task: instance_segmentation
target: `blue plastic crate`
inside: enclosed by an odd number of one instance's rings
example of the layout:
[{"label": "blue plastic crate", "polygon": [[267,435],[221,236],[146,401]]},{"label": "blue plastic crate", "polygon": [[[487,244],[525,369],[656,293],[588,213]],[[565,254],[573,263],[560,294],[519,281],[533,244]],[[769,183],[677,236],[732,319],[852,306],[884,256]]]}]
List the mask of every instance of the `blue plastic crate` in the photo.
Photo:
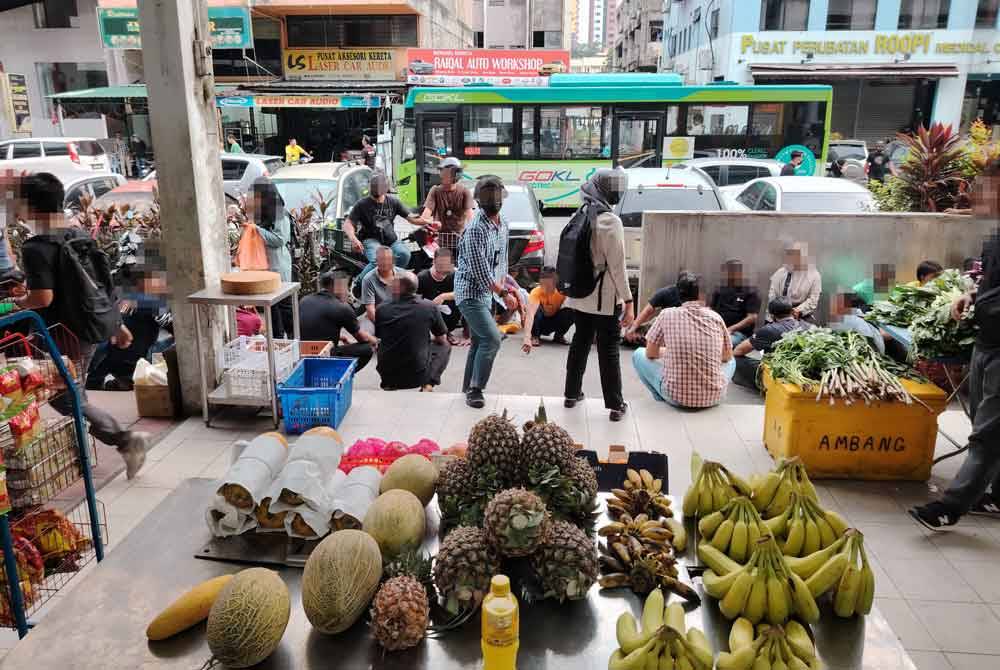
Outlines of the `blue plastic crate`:
[{"label": "blue plastic crate", "polygon": [[298,434],[317,426],[338,427],[350,408],[352,399],[353,375],[356,364],[356,358],[302,358],[289,377],[276,387],[282,410],[286,433]]}]

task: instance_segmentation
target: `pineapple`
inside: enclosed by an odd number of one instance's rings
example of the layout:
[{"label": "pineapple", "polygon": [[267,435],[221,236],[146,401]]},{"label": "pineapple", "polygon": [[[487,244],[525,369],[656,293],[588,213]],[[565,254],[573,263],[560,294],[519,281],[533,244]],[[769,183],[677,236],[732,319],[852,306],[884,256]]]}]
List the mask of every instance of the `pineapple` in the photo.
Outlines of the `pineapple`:
[{"label": "pineapple", "polygon": [[376,594],[370,612],[372,634],[382,647],[389,651],[403,650],[415,646],[425,637],[429,621],[429,604],[426,590],[418,580],[410,576],[392,577],[382,585]]},{"label": "pineapple", "polygon": [[495,495],[486,508],[484,524],[486,540],[505,557],[524,557],[534,552],[543,538],[549,523],[549,514],[544,502],[537,495],[522,488],[505,490]]},{"label": "pineapple", "polygon": [[595,544],[585,533],[571,523],[563,521],[555,521],[550,524],[549,531],[539,548],[531,558],[532,567],[542,583],[545,598],[555,598],[561,602],[567,599],[573,600],[585,598],[589,589],[598,578],[598,557]]},{"label": "pineapple", "polygon": [[523,455],[523,466],[527,473],[545,471],[554,467],[561,471],[570,466],[575,453],[575,444],[567,431],[556,424],[548,423],[544,406],[541,402],[538,412],[533,420],[526,423],[524,427],[525,434],[521,444],[521,451]]},{"label": "pineapple", "polygon": [[481,527],[486,506],[490,499],[503,487],[495,468],[489,464],[476,470],[466,458],[460,458],[449,461],[441,468],[437,485],[437,495],[443,527],[449,528],[461,525]]},{"label": "pineapple", "polygon": [[521,445],[517,430],[505,412],[501,415],[493,414],[477,422],[471,431],[468,441],[467,458],[474,469],[478,471],[487,466],[493,466],[501,481],[507,485],[515,484],[520,480],[521,462]]},{"label": "pineapple", "polygon": [[487,542],[482,529],[465,526],[461,526],[448,533],[441,544],[433,568],[434,582],[438,592],[444,600],[445,609],[454,615],[478,608],[490,587],[490,579],[500,570],[500,562],[496,553]]},{"label": "pineapple", "polygon": [[554,518],[572,522],[588,534],[593,534],[599,512],[599,506],[596,499],[598,486],[595,472],[586,459],[581,457],[573,457],[568,467],[561,471],[556,467],[545,470],[532,469],[528,480],[530,488],[542,498]]},{"label": "pineapple", "polygon": [[429,597],[433,595],[434,589],[432,574],[432,560],[430,555],[417,548],[409,548],[388,561],[383,568],[383,582],[396,577],[407,576],[415,579],[424,586]]}]

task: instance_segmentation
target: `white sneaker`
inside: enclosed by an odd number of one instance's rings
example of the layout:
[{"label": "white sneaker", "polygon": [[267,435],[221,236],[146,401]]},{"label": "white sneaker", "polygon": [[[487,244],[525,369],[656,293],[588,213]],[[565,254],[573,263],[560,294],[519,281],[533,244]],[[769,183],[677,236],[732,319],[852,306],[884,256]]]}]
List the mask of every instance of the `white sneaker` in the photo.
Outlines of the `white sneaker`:
[{"label": "white sneaker", "polygon": [[126,476],[128,480],[133,479],[144,465],[146,458],[146,453],[151,435],[148,432],[132,432],[128,442],[120,451],[126,466]]}]

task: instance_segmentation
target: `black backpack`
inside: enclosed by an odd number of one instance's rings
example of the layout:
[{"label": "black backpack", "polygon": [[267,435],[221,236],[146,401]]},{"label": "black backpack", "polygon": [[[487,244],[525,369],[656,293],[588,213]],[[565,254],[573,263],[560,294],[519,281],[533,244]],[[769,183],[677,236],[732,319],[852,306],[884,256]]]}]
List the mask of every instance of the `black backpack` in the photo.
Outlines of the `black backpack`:
[{"label": "black backpack", "polygon": [[593,293],[603,276],[603,271],[595,276],[595,268],[591,251],[591,243],[592,229],[587,210],[591,205],[584,204],[573,215],[561,232],[557,258],[558,290],[567,297],[576,298],[585,298]]},{"label": "black backpack", "polygon": [[37,240],[57,245],[59,249],[55,268],[58,279],[56,298],[52,306],[63,324],[83,343],[102,343],[117,333],[121,320],[116,289],[113,281],[110,260],[107,255],[90,236],[75,228]]}]

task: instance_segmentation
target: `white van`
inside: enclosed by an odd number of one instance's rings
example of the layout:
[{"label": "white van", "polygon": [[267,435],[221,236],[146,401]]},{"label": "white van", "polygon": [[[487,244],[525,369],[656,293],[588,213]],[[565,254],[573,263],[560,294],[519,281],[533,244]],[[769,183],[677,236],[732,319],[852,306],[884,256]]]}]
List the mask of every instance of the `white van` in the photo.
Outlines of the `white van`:
[{"label": "white van", "polygon": [[97,171],[109,170],[109,159],[103,147],[93,138],[69,137],[32,137],[11,139],[0,141],[0,170],[24,170],[32,172],[45,172],[66,171],[67,168],[80,167]]}]

